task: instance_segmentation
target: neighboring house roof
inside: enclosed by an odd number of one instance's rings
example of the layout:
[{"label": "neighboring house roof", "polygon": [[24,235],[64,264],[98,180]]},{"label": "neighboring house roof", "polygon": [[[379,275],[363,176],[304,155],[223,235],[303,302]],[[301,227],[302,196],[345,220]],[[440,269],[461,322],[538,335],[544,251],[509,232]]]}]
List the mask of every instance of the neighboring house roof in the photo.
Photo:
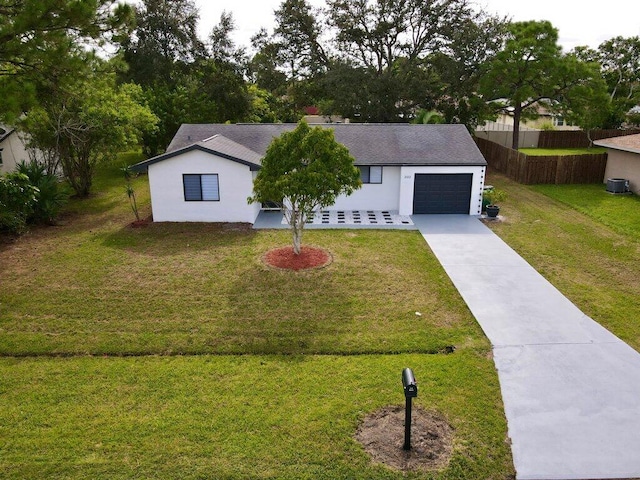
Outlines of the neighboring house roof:
[{"label": "neighboring house roof", "polygon": [[256,170],[260,168],[261,164],[261,155],[221,135],[214,135],[199,141],[185,146],[136,164],[131,167],[135,170],[145,170],[149,165],[180,155],[189,151],[198,150],[249,166],[251,170]]},{"label": "neighboring house roof", "polygon": [[15,129],[4,127],[0,124],[0,142],[4,141],[4,140],[12,134],[15,130]]},{"label": "neighboring house roof", "polygon": [[[483,166],[487,163],[464,125],[421,125],[399,124],[319,124],[322,128],[333,128],[336,141],[346,146],[358,165],[404,165]],[[178,131],[167,149],[167,153],[157,158],[175,155],[215,135],[219,135],[258,154],[263,157],[272,140],[286,131],[290,131],[296,128],[296,124],[183,124]]]},{"label": "neighboring house roof", "polygon": [[628,152],[640,154],[640,134],[632,134],[634,135],[629,135],[610,138],[594,141],[595,145]]}]

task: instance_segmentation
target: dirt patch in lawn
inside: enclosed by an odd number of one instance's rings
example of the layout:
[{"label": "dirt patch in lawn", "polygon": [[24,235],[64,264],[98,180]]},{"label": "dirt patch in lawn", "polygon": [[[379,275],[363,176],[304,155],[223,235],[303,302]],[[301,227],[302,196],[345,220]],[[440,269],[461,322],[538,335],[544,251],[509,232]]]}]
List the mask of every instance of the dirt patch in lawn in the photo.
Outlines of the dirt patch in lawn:
[{"label": "dirt patch in lawn", "polygon": [[151,224],[154,221],[150,215],[149,217],[136,220],[130,223],[129,222],[129,227],[134,228],[141,228]]},{"label": "dirt patch in lawn", "polygon": [[403,450],[405,411],[404,407],[398,406],[388,406],[370,414],[363,420],[356,433],[355,438],[371,456],[374,461],[399,471],[432,470],[442,469],[448,465],[452,452],[453,429],[443,417],[436,413],[414,407],[412,411],[411,440],[411,450],[407,451]]},{"label": "dirt patch in lawn", "polygon": [[329,265],[332,261],[332,257],[329,252],[321,248],[306,246],[302,246],[299,254],[295,254],[292,247],[288,246],[270,250],[263,257],[263,262],[268,265],[279,269],[292,270],[296,271],[315,268],[320,268]]}]

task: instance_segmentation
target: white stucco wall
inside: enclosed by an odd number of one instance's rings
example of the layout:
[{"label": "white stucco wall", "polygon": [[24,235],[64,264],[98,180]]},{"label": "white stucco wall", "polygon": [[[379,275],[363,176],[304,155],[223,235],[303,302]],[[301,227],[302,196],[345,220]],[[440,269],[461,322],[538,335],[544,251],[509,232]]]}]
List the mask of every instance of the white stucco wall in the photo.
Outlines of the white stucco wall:
[{"label": "white stucco wall", "polygon": [[12,132],[3,142],[0,143],[0,147],[2,150],[2,165],[0,165],[0,174],[8,173],[14,171],[17,164],[23,161],[25,162],[29,162],[29,157],[23,143],[16,132]]},{"label": "white stucco wall", "polygon": [[612,178],[620,178],[629,180],[630,190],[637,194],[640,194],[640,154],[609,149],[607,163],[603,181],[606,183],[607,179]]},{"label": "white stucco wall", "polygon": [[399,201],[400,179],[401,167],[384,166],[382,170],[382,184],[363,184],[361,188],[349,196],[342,195],[338,197],[335,204],[327,210],[377,210],[398,211],[399,207]]},{"label": "white stucco wall", "polygon": [[410,167],[406,166],[401,168],[400,190],[399,201],[399,215],[413,215],[413,209],[414,185],[416,174],[450,174],[469,173],[473,174],[471,196],[469,210],[470,215],[481,215],[482,191],[484,184],[486,167],[468,167],[456,166],[446,167],[442,166],[420,167]]},{"label": "white stucco wall", "polygon": [[[153,220],[159,222],[167,221],[186,222],[242,222],[253,223],[259,212],[259,204],[248,205],[246,198],[252,193],[254,175],[248,166],[196,150],[150,165],[148,169],[149,181],[152,204]],[[183,174],[218,174],[220,201],[184,201]]]}]

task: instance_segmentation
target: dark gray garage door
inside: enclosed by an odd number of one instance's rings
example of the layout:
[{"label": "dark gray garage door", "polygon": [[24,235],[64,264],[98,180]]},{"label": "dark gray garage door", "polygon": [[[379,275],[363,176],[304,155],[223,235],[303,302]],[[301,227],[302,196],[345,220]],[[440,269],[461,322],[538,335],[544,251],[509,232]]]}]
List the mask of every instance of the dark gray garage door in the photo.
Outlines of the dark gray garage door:
[{"label": "dark gray garage door", "polygon": [[413,214],[468,214],[470,209],[470,204],[472,180],[472,174],[415,174],[413,210]]}]

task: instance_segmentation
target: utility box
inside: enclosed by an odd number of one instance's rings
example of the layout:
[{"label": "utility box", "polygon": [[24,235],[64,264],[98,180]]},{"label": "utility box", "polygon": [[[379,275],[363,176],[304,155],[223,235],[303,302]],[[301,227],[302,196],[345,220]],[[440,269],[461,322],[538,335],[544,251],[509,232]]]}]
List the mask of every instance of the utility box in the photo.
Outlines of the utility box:
[{"label": "utility box", "polygon": [[624,179],[620,178],[608,178],[606,185],[606,191],[610,193],[618,194],[625,193],[629,192],[629,180]]}]

